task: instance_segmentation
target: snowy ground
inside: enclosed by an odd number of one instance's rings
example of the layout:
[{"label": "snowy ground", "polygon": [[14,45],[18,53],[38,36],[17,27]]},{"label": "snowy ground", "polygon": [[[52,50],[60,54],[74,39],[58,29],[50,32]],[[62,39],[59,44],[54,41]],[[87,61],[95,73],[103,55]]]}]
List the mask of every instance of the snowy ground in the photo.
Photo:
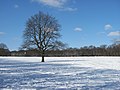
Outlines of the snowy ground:
[{"label": "snowy ground", "polygon": [[48,57],[50,58],[46,57],[45,60],[47,62],[42,63],[40,62],[41,58],[39,57],[0,57],[0,90],[120,90],[120,57]]}]

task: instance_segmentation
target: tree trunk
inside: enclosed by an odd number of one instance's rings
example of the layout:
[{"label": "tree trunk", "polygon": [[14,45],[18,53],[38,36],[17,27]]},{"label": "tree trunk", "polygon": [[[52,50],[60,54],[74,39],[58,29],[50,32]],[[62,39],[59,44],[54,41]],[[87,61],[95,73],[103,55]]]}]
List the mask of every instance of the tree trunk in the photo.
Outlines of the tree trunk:
[{"label": "tree trunk", "polygon": [[45,62],[44,59],[44,50],[42,53],[42,61],[40,62]]},{"label": "tree trunk", "polygon": [[44,55],[42,55],[42,61],[40,62],[45,62],[44,59]]}]

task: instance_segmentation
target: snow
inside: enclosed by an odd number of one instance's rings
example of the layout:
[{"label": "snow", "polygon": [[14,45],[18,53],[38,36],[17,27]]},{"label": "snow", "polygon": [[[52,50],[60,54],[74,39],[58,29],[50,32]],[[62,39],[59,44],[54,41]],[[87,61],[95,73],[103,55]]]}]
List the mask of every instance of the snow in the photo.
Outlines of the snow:
[{"label": "snow", "polygon": [[0,90],[120,90],[120,57],[45,57],[45,61],[47,61],[43,63],[39,61],[41,61],[41,57],[0,57]]}]

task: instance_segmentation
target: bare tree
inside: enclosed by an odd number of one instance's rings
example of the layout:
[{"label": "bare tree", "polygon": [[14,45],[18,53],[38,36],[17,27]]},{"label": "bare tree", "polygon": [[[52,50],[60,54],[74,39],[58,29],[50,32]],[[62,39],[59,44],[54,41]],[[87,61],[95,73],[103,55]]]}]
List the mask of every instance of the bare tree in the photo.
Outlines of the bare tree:
[{"label": "bare tree", "polygon": [[6,56],[10,55],[10,52],[6,44],[2,43],[0,43],[0,56]]},{"label": "bare tree", "polygon": [[7,45],[3,43],[0,43],[0,48],[3,49],[8,49]]},{"label": "bare tree", "polygon": [[62,42],[58,41],[58,37],[59,39],[60,37],[61,36],[59,30],[60,32],[60,24],[59,26],[57,19],[56,21],[55,17],[51,16],[51,15],[40,12],[38,14],[34,14],[36,15],[30,17],[26,23],[26,27],[24,31],[23,38],[24,36],[24,42],[22,46],[22,47],[27,48],[36,48],[40,51],[42,58],[42,62],[44,62],[44,56],[46,50],[47,52],[47,50],[55,48],[61,45],[63,45]]}]

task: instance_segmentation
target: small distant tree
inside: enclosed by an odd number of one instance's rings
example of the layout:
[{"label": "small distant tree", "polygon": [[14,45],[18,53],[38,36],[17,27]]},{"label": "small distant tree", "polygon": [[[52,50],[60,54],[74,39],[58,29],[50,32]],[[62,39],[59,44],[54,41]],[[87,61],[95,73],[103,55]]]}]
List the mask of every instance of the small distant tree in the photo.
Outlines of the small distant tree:
[{"label": "small distant tree", "polygon": [[10,55],[10,52],[6,44],[2,43],[0,43],[0,55],[2,56],[6,56]]},{"label": "small distant tree", "polygon": [[0,48],[4,49],[8,49],[7,45],[3,43],[0,43]]},{"label": "small distant tree", "polygon": [[44,62],[44,60],[45,52],[50,49],[53,49],[58,48],[62,46],[63,48],[64,44],[62,42],[58,41],[58,37],[59,39],[61,35],[60,34],[60,24],[59,26],[57,19],[56,21],[55,17],[51,16],[51,15],[40,12],[36,14],[35,15],[30,17],[27,21],[26,23],[26,27],[24,31],[23,38],[24,38],[24,42],[22,46],[24,48],[30,49],[31,48],[37,48],[39,50],[42,57],[42,62]]}]

